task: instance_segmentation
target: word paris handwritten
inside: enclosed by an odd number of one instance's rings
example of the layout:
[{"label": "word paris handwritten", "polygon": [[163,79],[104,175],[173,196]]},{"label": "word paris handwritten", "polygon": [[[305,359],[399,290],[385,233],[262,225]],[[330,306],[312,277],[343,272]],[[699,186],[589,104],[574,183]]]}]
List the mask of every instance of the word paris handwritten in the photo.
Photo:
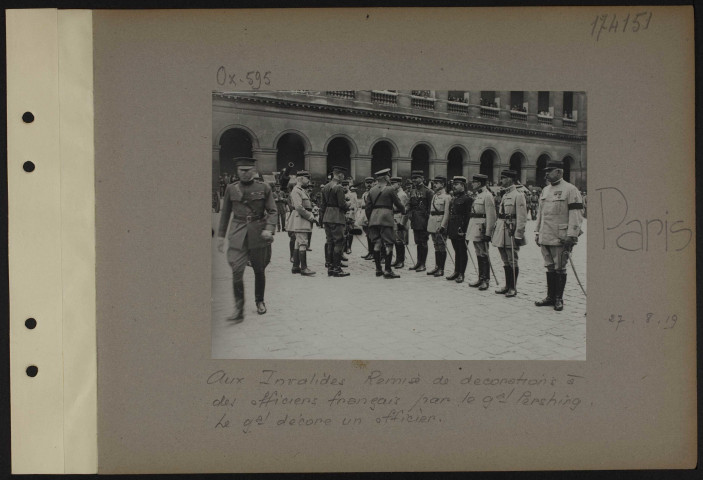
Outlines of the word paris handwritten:
[{"label": "word paris handwritten", "polygon": [[248,71],[244,77],[228,71],[225,66],[220,66],[217,71],[216,78],[218,85],[223,86],[235,87],[248,84],[251,89],[256,90],[261,89],[262,84],[267,86],[271,84],[270,71],[261,72],[260,70]]},{"label": "word paris handwritten", "polygon": [[[591,24],[592,28],[591,37],[595,36],[597,42],[602,32],[613,33],[627,33],[629,24],[630,32],[637,33],[640,29],[644,30],[648,29],[653,13],[644,11],[631,16],[629,12],[626,17],[618,19],[616,13],[611,16],[607,14],[603,15],[597,15],[595,19]],[[610,16],[610,23],[607,22]],[[600,28],[597,27],[600,22]]]},{"label": "word paris handwritten", "polygon": [[643,326],[651,325],[659,328],[665,330],[673,329],[676,325],[678,320],[677,314],[668,315],[665,319],[664,316],[656,316],[652,313],[647,313],[644,318],[639,318],[634,316],[626,319],[622,314],[611,314],[607,321],[615,326],[615,331],[617,331],[621,324],[630,325],[645,325]]}]

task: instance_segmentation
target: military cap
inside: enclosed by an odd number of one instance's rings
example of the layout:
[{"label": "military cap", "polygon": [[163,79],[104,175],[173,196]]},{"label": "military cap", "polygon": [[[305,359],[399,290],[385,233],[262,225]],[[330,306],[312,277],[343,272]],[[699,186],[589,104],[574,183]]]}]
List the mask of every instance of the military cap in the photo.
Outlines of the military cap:
[{"label": "military cap", "polygon": [[386,168],[378,171],[373,174],[377,177],[379,177],[389,175],[390,175],[391,171],[391,169],[390,168]]},{"label": "military cap", "polygon": [[402,177],[396,176],[392,177],[390,178],[391,183],[401,183],[402,181]]},{"label": "military cap", "polygon": [[299,177],[305,177],[310,178],[310,174],[309,172],[304,170],[299,170],[301,171],[298,171],[296,176]]},{"label": "military cap", "polygon": [[413,170],[411,173],[411,177],[413,178],[418,177],[424,177],[424,171],[420,170]]},{"label": "military cap", "polygon": [[462,183],[466,184],[467,182],[467,181],[466,177],[460,176],[454,176],[452,180],[455,183]]},{"label": "military cap", "polygon": [[366,177],[364,180],[365,183],[372,183],[374,180],[374,178],[372,177]]},{"label": "military cap", "polygon": [[444,176],[438,175],[432,180],[435,182],[439,182],[446,183],[447,178]]},{"label": "military cap", "polygon": [[339,172],[344,173],[348,172],[346,171],[348,170],[344,167],[340,166],[333,166],[331,170],[335,173]]},{"label": "military cap", "polygon": [[544,171],[549,171],[555,169],[563,169],[564,167],[563,162],[559,161],[549,161],[544,169]]},{"label": "military cap", "polygon": [[500,172],[500,177],[507,177],[516,180],[518,176],[517,172],[513,170],[504,170]]},{"label": "military cap", "polygon": [[474,174],[472,180],[472,181],[485,182],[488,180],[488,176],[483,174]]},{"label": "military cap", "polygon": [[234,159],[237,168],[238,167],[254,167],[256,164],[256,159],[248,157],[238,157]]}]

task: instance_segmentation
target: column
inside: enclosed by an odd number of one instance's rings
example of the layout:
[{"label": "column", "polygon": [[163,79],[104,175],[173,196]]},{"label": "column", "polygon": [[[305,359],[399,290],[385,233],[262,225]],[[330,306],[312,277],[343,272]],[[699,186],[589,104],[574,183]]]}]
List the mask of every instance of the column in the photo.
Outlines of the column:
[{"label": "column", "polygon": [[497,163],[494,163],[493,168],[493,177],[491,181],[496,185],[498,184],[500,178],[500,174],[501,170],[509,168],[505,165]]},{"label": "column", "polygon": [[307,152],[305,155],[305,170],[311,173],[311,178],[315,180],[321,180],[327,177],[327,152]]},{"label": "column", "polygon": [[393,157],[392,162],[392,170],[393,176],[400,176],[405,179],[410,177],[411,171],[411,157],[401,157]]},{"label": "column", "polygon": [[466,163],[466,175],[469,185],[471,181],[473,176],[480,173],[480,162],[470,161]]},{"label": "column", "polygon": [[467,178],[467,182],[470,182],[471,178],[469,176],[469,169],[470,171],[469,162],[465,160],[462,163],[462,176],[466,177]]},{"label": "column", "polygon": [[538,91],[526,91],[525,94],[528,103],[527,122],[531,124],[537,124],[538,102]]},{"label": "column", "polygon": [[549,101],[550,107],[553,107],[554,114],[553,121],[553,126],[558,127],[563,127],[563,91],[550,91],[549,96]]},{"label": "column", "polygon": [[575,93],[576,98],[577,122],[577,129],[580,133],[586,131],[587,127],[587,98],[585,92],[578,92],[577,94]]},{"label": "column", "polygon": [[411,91],[407,90],[399,90],[397,97],[397,106],[405,108],[411,108]]},{"label": "column", "polygon": [[500,104],[499,119],[505,121],[510,120],[510,91],[499,91],[498,94],[500,100]]},{"label": "column", "polygon": [[360,90],[356,92],[356,99],[358,102],[371,103],[371,91],[369,90]]},{"label": "column", "polygon": [[522,167],[521,181],[525,186],[529,181],[536,185],[536,165],[526,165]]},{"label": "column", "polygon": [[430,177],[433,178],[439,175],[446,177],[447,175],[448,160],[444,159],[431,159],[429,167],[430,169]]},{"label": "column", "polygon": [[437,90],[434,95],[436,99],[434,107],[436,111],[446,113],[448,109],[447,103],[448,99],[448,91],[441,91]]},{"label": "column", "polygon": [[213,145],[212,166],[212,182],[213,188],[218,189],[219,187],[220,165],[220,151],[221,147],[218,145]]},{"label": "column", "polygon": [[366,177],[372,175],[371,168],[371,155],[362,155],[358,154],[351,157],[351,168],[353,173],[351,175],[357,183],[362,180]]},{"label": "column", "polygon": [[468,109],[470,118],[476,118],[480,116],[480,103],[481,91],[469,91],[469,107]]},{"label": "column", "polygon": [[272,172],[277,171],[277,163],[276,159],[277,151],[276,149],[263,148],[261,149],[256,149],[252,151],[253,156],[257,161],[257,170],[263,174],[267,174]]}]

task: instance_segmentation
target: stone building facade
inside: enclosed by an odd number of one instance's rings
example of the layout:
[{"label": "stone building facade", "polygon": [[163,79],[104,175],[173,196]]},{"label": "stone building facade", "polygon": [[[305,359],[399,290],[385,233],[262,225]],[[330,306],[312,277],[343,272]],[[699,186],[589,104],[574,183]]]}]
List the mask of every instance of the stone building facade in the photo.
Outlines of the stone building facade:
[{"label": "stone building facade", "polygon": [[480,172],[497,181],[500,170],[510,168],[518,171],[524,184],[544,185],[543,168],[549,160],[564,160],[566,179],[585,191],[587,182],[586,165],[587,110],[585,92],[487,91],[310,91],[213,93],[212,147],[213,151],[213,185],[215,189],[221,174],[234,172],[232,159],[238,156],[252,156],[258,160],[258,169],[263,174],[272,174],[291,164],[294,170],[305,169],[310,171],[315,181],[322,181],[333,164],[346,166],[357,183],[381,168],[391,168],[393,175],[408,177],[412,170],[423,170],[428,177],[463,175],[467,177]]}]

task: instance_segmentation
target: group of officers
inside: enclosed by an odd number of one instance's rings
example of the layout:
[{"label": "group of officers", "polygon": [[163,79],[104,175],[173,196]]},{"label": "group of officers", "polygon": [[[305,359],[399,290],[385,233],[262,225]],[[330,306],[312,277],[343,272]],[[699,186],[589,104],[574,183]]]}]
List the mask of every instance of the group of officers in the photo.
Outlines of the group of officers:
[{"label": "group of officers", "polygon": [[[271,244],[277,227],[288,232],[291,248],[292,273],[308,277],[316,274],[309,267],[307,257],[313,225],[325,229],[325,264],[329,277],[348,277],[345,253],[349,253],[355,225],[364,231],[367,238],[368,252],[363,259],[374,260],[377,278],[394,279],[401,277],[393,269],[404,268],[406,252],[415,263],[409,270],[443,278],[448,253],[447,242],[451,242],[455,254],[454,271],[445,279],[459,283],[464,282],[471,242],[475,250],[477,277],[469,286],[483,291],[489,288],[492,267],[489,254],[490,244],[499,249],[506,282],[496,293],[509,297],[516,297],[519,272],[519,250],[526,244],[525,231],[530,193],[519,181],[517,172],[508,169],[501,172],[499,201],[488,187],[488,176],[480,174],[473,175],[470,182],[463,176],[454,176],[449,183],[446,177],[436,176],[427,188],[423,171],[411,171],[412,188],[404,191],[401,177],[392,176],[389,168],[364,179],[365,190],[359,203],[355,193],[350,196],[346,167],[334,167],[316,202],[311,199],[310,172],[298,171],[287,195],[277,184],[274,191],[268,184],[255,181],[255,159],[239,157],[236,164],[239,181],[226,187],[218,232],[218,249],[224,253],[224,236],[228,235],[227,259],[233,271],[234,313],[228,320],[238,323],[244,319],[243,271],[248,264],[253,268],[255,277],[255,300],[258,314],[267,313],[264,301],[265,269],[271,259]],[[563,178],[563,162],[550,161],[545,170],[546,185],[540,194],[535,227],[535,243],[540,246],[546,269],[547,297],[534,303],[538,306],[551,306],[558,311],[563,310],[563,293],[566,282],[569,256],[581,233],[583,203],[579,190]],[[434,248],[434,269],[427,271],[428,242],[431,238]],[[416,247],[416,259],[412,259],[408,244],[411,229]]]}]

